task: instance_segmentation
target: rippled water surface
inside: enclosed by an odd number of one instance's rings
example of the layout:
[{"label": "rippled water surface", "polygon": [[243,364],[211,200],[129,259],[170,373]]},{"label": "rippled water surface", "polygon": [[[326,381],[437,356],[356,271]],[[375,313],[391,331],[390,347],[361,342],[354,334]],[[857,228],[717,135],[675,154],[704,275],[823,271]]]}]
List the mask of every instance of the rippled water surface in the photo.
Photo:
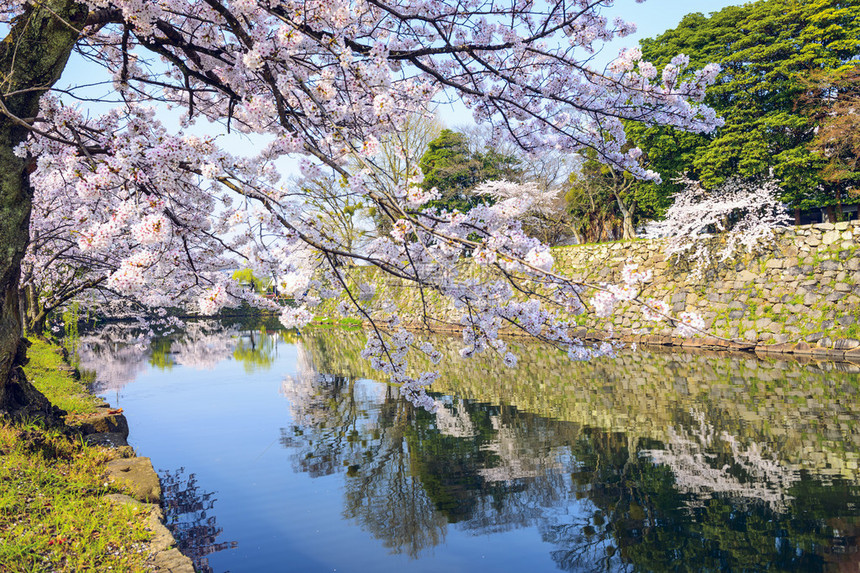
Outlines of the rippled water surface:
[{"label": "rippled water surface", "polygon": [[136,341],[113,334],[81,339],[81,367],[96,372],[96,390],[128,416],[134,449],[151,458],[165,485],[168,516],[186,553],[193,556],[199,569],[213,571],[374,571],[702,571],[857,571],[860,562],[859,369],[850,365],[764,361],[751,358],[625,350],[616,358],[575,364],[553,349],[536,345],[519,345],[520,364],[514,371],[483,360],[459,361],[457,340],[434,340],[447,356],[436,388],[437,414],[416,410],[399,398],[397,389],[372,381],[374,374],[358,356],[365,342],[360,331],[322,330],[301,336],[267,329],[225,330],[197,323],[170,338]]}]

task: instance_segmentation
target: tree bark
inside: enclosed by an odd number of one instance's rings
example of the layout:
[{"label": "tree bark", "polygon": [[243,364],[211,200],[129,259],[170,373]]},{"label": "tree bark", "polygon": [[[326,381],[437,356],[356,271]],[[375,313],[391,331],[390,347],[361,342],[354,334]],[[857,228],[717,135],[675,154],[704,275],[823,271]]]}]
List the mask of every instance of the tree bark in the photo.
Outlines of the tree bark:
[{"label": "tree bark", "polygon": [[633,200],[630,205],[625,204],[624,200],[622,199],[621,194],[613,190],[613,193],[622,216],[622,239],[627,240],[631,240],[636,238],[636,235],[633,220],[636,204]]},{"label": "tree bark", "polygon": [[612,169],[612,186],[611,190],[622,215],[622,239],[627,240],[631,240],[636,238],[635,228],[633,219],[637,204],[636,200],[631,200],[628,205],[622,196],[630,189],[632,185],[631,181],[626,179],[623,175],[619,175]]},{"label": "tree bark", "polygon": [[33,195],[29,180],[29,160],[15,156],[13,150],[29,136],[27,122],[38,115],[40,96],[59,79],[86,19],[88,9],[71,0],[44,0],[35,5],[29,6],[24,14],[13,22],[8,35],[0,44],[0,76],[3,93],[0,97],[4,108],[0,117],[0,415],[14,419],[27,418],[41,418],[56,422],[59,418],[59,411],[51,406],[47,399],[26,380],[22,367],[26,362],[26,348],[29,344],[23,337],[19,292],[21,264],[29,239],[29,226]]},{"label": "tree bark", "polygon": [[35,286],[31,283],[20,289],[19,295],[21,298],[21,306],[23,310],[24,326],[24,334],[39,336],[43,334],[47,317],[47,313],[43,307],[39,294]]},{"label": "tree bark", "polygon": [[625,211],[627,212],[622,212],[623,219],[622,224],[622,238],[625,240],[631,240],[636,238],[635,227],[633,223],[633,214],[629,211]]}]

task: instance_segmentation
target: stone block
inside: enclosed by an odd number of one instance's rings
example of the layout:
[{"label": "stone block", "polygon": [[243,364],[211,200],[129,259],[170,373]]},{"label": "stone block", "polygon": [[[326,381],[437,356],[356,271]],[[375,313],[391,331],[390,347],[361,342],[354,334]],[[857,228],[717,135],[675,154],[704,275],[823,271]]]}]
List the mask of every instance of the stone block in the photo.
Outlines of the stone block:
[{"label": "stone block", "polygon": [[135,458],[118,459],[109,461],[107,465],[107,472],[110,479],[127,487],[131,496],[140,501],[151,503],[161,503],[161,490],[159,478],[153,468],[150,458],[146,457],[137,457]]},{"label": "stone block", "polygon": [[811,354],[813,346],[804,341],[799,341],[791,347],[790,352],[797,354]]},{"label": "stone block", "polygon": [[836,318],[836,322],[838,322],[840,326],[850,326],[856,322],[857,322],[855,318],[849,314],[846,314]]},{"label": "stone block", "polygon": [[[84,438],[85,444],[92,446],[100,446],[125,451],[124,448],[131,449],[127,441],[126,436],[119,432],[105,432],[103,433],[95,433],[86,435]],[[121,456],[124,457],[132,457],[130,456]]]},{"label": "stone block", "polygon": [[98,413],[83,420],[79,427],[82,433],[86,435],[100,433],[116,433],[121,434],[126,440],[129,434],[129,429],[127,421],[125,417],[120,411],[110,410],[103,413]]},{"label": "stone block", "polygon": [[814,347],[811,352],[812,356],[816,357],[834,359],[844,359],[845,353],[846,352],[830,348],[826,348]]},{"label": "stone block", "polygon": [[756,353],[787,353],[791,352],[792,345],[783,343],[786,341],[781,341],[776,337],[773,339],[778,343],[767,345],[758,345],[754,348]]},{"label": "stone block", "polygon": [[172,573],[195,573],[192,560],[184,555],[176,548],[174,548],[158,553],[153,559],[153,564],[157,571],[166,571]]},{"label": "stone block", "polygon": [[833,346],[835,349],[844,351],[849,350],[860,347],[860,341],[853,339],[837,339]]},{"label": "stone block", "polygon": [[823,333],[820,332],[808,333],[804,338],[805,342],[810,343],[816,343],[824,337]]}]

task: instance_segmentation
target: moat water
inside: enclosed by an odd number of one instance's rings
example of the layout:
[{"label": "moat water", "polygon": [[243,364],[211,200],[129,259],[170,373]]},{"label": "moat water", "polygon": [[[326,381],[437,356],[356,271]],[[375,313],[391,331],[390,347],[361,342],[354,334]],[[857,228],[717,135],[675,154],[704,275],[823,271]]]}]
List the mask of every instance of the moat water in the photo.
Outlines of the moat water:
[{"label": "moat water", "polygon": [[432,389],[439,410],[434,414],[411,407],[358,356],[365,342],[361,331],[320,330],[298,335],[269,326],[223,328],[196,323],[170,337],[150,339],[108,335],[81,339],[81,367],[95,372],[94,388],[114,406],[123,408],[131,428],[129,441],[141,455],[150,456],[165,485],[166,514],[184,551],[202,571],[401,572],[686,571],[856,571],[860,562],[860,373],[858,366],[624,349],[616,357],[575,364],[557,350],[534,344],[513,345],[521,360],[515,370],[489,360],[459,360],[457,339],[435,339],[445,358],[439,384]]}]

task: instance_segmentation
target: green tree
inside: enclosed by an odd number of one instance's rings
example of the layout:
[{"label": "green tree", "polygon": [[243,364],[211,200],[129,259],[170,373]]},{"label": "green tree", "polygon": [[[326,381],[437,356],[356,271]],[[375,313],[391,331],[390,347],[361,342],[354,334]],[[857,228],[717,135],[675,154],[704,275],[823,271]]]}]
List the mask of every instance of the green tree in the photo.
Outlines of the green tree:
[{"label": "green tree", "polygon": [[709,89],[706,100],[725,121],[725,125],[709,136],[681,133],[669,128],[628,125],[630,138],[644,150],[650,167],[660,173],[667,182],[658,187],[657,195],[668,196],[677,189],[670,181],[683,172],[711,187],[733,176],[751,177],[772,175],[780,180],[786,194],[781,198],[796,210],[833,204],[837,198],[825,192],[821,171],[826,162],[810,145],[819,121],[798,107],[797,102],[804,89],[803,79],[815,72],[838,69],[855,62],[860,46],[860,5],[854,0],[817,0],[810,2],[795,0],[764,0],[741,6],[728,7],[707,17],[700,13],[688,14],[677,28],[641,42],[643,57],[659,67],[665,66],[678,52],[689,56],[692,69],[714,61],[723,67],[717,83]]},{"label": "green tree", "polygon": [[840,210],[842,201],[846,198],[856,198],[860,190],[860,100],[860,65],[846,69],[819,73],[810,77],[806,85],[808,90],[799,102],[820,125],[810,145],[811,149],[825,158],[826,162],[820,174],[826,187],[830,189]]},{"label": "green tree", "polygon": [[451,210],[466,210],[485,200],[470,193],[475,186],[485,181],[502,179],[516,181],[520,179],[523,171],[518,158],[495,149],[488,147],[481,151],[470,151],[467,135],[444,128],[428,145],[419,165],[424,175],[423,187],[427,190],[436,188],[442,196],[431,205]]},{"label": "green tree", "polygon": [[232,278],[241,284],[249,286],[256,292],[259,294],[265,293],[272,285],[272,279],[267,277],[262,278],[255,276],[251,268],[245,268],[234,271]]},{"label": "green tree", "polygon": [[[648,204],[651,200],[648,186],[643,186],[630,174],[599,162],[594,152],[586,152],[578,174],[571,174],[567,195],[568,207],[574,220],[578,222],[576,226],[580,234],[588,235],[587,241],[598,241],[604,238],[616,238],[616,228],[620,225],[620,234],[623,239],[632,239],[636,237],[635,226],[639,218],[639,208],[642,203]],[[606,223],[595,227],[594,222]]]},{"label": "green tree", "polygon": [[368,207],[358,194],[351,190],[343,177],[333,172],[314,179],[304,179],[299,181],[299,195],[317,220],[318,226],[327,239],[347,251],[354,249],[372,234],[372,216]]}]

